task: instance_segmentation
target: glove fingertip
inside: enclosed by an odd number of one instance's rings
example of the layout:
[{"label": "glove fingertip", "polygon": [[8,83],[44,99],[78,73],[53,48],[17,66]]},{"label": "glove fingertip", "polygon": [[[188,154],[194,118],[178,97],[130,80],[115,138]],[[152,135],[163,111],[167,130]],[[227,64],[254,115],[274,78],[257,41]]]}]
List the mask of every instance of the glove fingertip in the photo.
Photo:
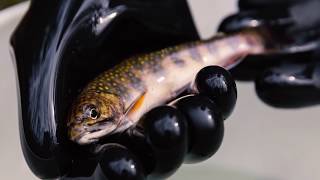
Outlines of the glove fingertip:
[{"label": "glove fingertip", "polygon": [[208,66],[199,71],[196,77],[195,83],[196,87],[200,94],[207,96],[220,108],[222,115],[223,119],[227,119],[232,113],[236,103],[237,99],[237,89],[236,84],[232,76],[228,71],[221,67],[217,66]]}]

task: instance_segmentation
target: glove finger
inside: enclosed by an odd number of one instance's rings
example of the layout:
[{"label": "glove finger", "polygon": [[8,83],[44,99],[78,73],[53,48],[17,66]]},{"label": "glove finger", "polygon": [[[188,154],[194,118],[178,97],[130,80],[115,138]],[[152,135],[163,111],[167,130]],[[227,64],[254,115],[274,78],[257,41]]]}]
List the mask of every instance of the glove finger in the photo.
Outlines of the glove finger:
[{"label": "glove finger", "polygon": [[280,31],[281,29],[286,27],[292,24],[292,20],[290,16],[289,17],[289,12],[277,7],[272,8],[272,13],[267,9],[255,11],[256,10],[248,11],[240,11],[239,13],[231,15],[225,18],[220,24],[218,28],[218,32],[222,32],[227,33],[236,32],[240,31],[244,29],[259,27],[271,27],[275,32],[275,30]]},{"label": "glove finger", "polygon": [[286,61],[279,66],[271,68],[267,70],[258,77],[255,82],[257,94],[261,100],[270,105],[275,107],[288,108],[296,108],[314,105],[320,103],[320,93],[318,77],[319,70],[319,66],[312,63],[294,63]]},{"label": "glove finger", "polygon": [[241,11],[245,10],[256,9],[264,9],[268,8],[271,9],[274,7],[287,7],[297,2],[305,1],[307,0],[287,0],[283,1],[275,0],[239,0],[238,5]]},{"label": "glove finger", "polygon": [[283,63],[283,61],[287,61],[293,63],[301,64],[306,64],[311,62],[312,60],[311,55],[313,54],[310,52],[300,52],[302,53],[288,54],[281,54],[254,56],[249,56],[244,59],[241,63],[229,71],[236,80],[249,81],[254,80],[268,69],[271,67],[274,67],[279,65]]},{"label": "glove finger", "polygon": [[199,71],[197,75],[195,80],[195,84],[196,88],[199,93],[208,97],[215,103],[220,110],[223,119],[227,119],[232,113],[236,103],[237,97],[237,90],[235,82],[233,78],[229,72],[223,68],[218,66],[208,66]]},{"label": "glove finger", "polygon": [[154,163],[153,168],[149,176],[150,179],[165,179],[172,175],[182,164],[188,149],[188,129],[187,122],[185,118],[181,112],[173,107],[167,106],[160,106],[153,109],[145,114],[140,121],[141,121],[143,129],[147,144],[151,147],[155,159]]},{"label": "glove finger", "polygon": [[108,179],[134,180],[142,180],[146,179],[146,178],[143,172],[143,168],[142,165],[137,157],[128,150],[127,148],[120,145],[114,144],[110,144],[105,147],[103,152],[99,161],[99,165],[95,173],[95,179],[99,180]]},{"label": "glove finger", "polygon": [[194,163],[198,163],[208,159],[216,153],[220,147],[222,143],[224,134],[224,123],[218,106],[211,101],[208,97],[201,95],[196,95],[192,96],[186,96],[180,99],[173,104],[184,116],[186,121],[188,125],[188,152],[184,160],[187,164]]}]

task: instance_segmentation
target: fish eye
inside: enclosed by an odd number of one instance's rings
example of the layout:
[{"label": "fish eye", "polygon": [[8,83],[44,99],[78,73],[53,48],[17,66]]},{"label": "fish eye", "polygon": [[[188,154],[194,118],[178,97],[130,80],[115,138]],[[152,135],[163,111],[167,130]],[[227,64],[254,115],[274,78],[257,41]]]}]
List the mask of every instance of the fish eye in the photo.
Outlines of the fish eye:
[{"label": "fish eye", "polygon": [[93,119],[97,119],[99,115],[98,111],[94,108],[91,108],[90,111],[90,117]]}]

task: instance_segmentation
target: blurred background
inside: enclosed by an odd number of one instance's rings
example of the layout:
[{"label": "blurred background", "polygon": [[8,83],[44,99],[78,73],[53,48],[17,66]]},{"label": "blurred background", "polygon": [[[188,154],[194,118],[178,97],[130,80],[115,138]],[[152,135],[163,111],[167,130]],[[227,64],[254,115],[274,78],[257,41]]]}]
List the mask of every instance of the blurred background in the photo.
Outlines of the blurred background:
[{"label": "blurred background", "polygon": [[5,8],[21,2],[26,0],[1,0],[0,5],[0,9],[4,9]]},{"label": "blurred background", "polygon": [[[320,122],[318,116],[320,107],[315,107],[303,109],[288,110],[272,108],[262,103],[256,96],[253,83],[237,82],[238,90],[238,101],[235,111],[225,124],[225,137],[221,148],[211,159],[203,163],[192,165],[183,165],[177,173],[169,179],[178,180],[187,180],[191,179],[204,180],[214,179],[227,180],[299,180],[303,179],[312,180],[320,180],[319,162],[320,142],[318,138],[320,134]],[[27,167],[23,157],[19,142],[17,96],[15,74],[9,51],[8,43],[10,35],[28,7],[28,2],[26,2],[0,11],[0,105],[1,123],[0,140],[2,144],[0,150],[0,179],[18,179],[31,180],[36,178]],[[237,0],[216,1],[208,0],[188,0],[198,30],[202,38],[208,38],[214,34],[219,23],[226,16],[236,11]],[[3,4],[7,0],[0,0],[0,9],[4,8]]]}]

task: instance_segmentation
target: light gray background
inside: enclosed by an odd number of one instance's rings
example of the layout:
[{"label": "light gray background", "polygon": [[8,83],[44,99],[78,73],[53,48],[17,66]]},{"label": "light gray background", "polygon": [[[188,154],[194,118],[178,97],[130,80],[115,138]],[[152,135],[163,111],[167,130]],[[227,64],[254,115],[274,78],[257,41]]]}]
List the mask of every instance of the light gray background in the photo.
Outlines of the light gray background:
[{"label": "light gray background", "polygon": [[[222,146],[216,155],[206,162],[194,165],[183,165],[177,173],[169,179],[180,180],[209,180],[213,179],[226,180],[316,180],[320,179],[319,163],[320,161],[320,149],[319,132],[320,121],[317,114],[320,112],[320,107],[296,110],[280,110],[269,107],[259,101],[256,96],[254,91],[254,87],[252,83],[238,83],[238,88],[239,96],[236,108],[231,118],[226,121],[225,126],[225,137]],[[10,34],[20,19],[20,15],[24,8],[20,9],[12,9],[5,12],[0,12],[0,111],[1,122],[0,139],[1,144],[0,153],[0,179],[18,179],[31,180],[36,178],[30,171],[26,165],[23,158],[19,142],[18,131],[17,101],[14,71],[9,54],[8,40]],[[214,34],[217,25],[221,19],[232,12],[236,12],[236,0],[217,1],[211,0],[189,0],[198,29],[204,39]]]}]

